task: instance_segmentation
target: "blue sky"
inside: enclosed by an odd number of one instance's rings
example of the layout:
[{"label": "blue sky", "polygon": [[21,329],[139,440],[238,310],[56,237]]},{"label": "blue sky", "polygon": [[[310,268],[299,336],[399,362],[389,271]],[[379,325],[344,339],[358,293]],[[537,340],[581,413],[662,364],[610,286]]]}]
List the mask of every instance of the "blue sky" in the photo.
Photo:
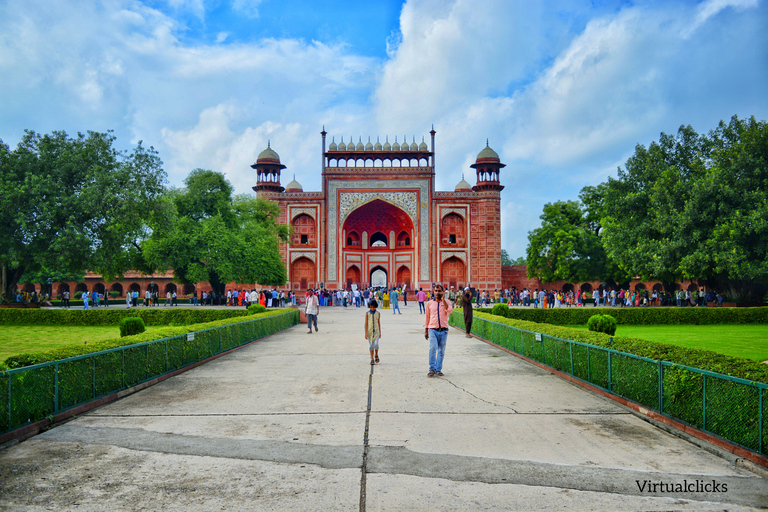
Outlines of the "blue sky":
[{"label": "blue sky", "polygon": [[0,139],[14,147],[25,130],[114,131],[122,148],[142,140],[158,149],[171,184],[178,186],[191,170],[199,167],[224,172],[239,193],[248,193],[256,178],[249,166],[269,140],[286,166],[285,183],[295,175],[306,191],[320,189],[320,130],[324,124],[331,137],[422,139],[434,124],[437,134],[437,189],[451,191],[464,173],[470,184],[476,180],[469,166],[488,140],[507,165],[502,174],[502,246],[514,257],[525,254],[528,232],[538,226],[544,203],[575,198],[582,187],[605,181],[634,151],[635,144],[647,144],[687,123],[702,133],[735,115],[768,119],[768,8],[765,0],[644,1],[626,2],[433,0],[356,2],[250,0],[0,0]]}]

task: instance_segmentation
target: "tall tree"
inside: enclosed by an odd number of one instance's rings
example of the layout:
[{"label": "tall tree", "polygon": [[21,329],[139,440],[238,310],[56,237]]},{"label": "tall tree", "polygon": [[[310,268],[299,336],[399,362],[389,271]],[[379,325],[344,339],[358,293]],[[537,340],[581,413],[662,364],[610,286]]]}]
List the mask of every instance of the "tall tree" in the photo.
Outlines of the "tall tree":
[{"label": "tall tree", "polygon": [[196,169],[185,179],[185,189],[168,191],[164,214],[157,216],[152,227],[152,236],[142,244],[149,268],[173,269],[175,277],[183,283],[209,282],[215,291],[223,293],[226,282],[253,283],[278,286],[284,284],[287,278],[284,264],[280,257],[278,244],[289,239],[290,229],[286,226],[278,224],[279,207],[270,201],[243,196],[233,197],[231,185],[222,174],[208,170]]},{"label": "tall tree", "polygon": [[664,134],[647,148],[639,145],[616,179],[609,179],[605,185],[602,204],[603,241],[608,254],[626,270],[647,279],[659,279],[667,286],[679,280],[690,279],[711,284],[743,301],[761,301],[768,287],[768,135],[765,121],[741,120],[734,116],[728,124],[723,122],[708,136],[698,134],[689,126],[680,128],[676,136]]},{"label": "tall tree", "polygon": [[527,276],[549,282],[562,280],[568,282],[586,281],[606,278],[607,259],[594,226],[589,223],[580,204],[575,201],[560,201],[546,204],[541,216],[542,222],[541,227],[529,232],[529,244],[527,250]]},{"label": "tall tree", "polygon": [[164,188],[165,176],[160,160],[153,148],[144,148],[141,142],[129,153],[118,151],[113,146],[115,139],[110,133],[90,132],[71,137],[61,130],[44,136],[27,130],[16,149],[12,151],[0,140],[0,262],[4,270],[3,294],[11,294],[23,275],[45,271],[78,275],[90,270],[100,273],[107,279],[118,277],[134,265],[138,252],[133,242],[145,229],[145,218],[155,207]]},{"label": "tall tree", "polygon": [[513,263],[505,249],[501,249],[501,264],[504,265],[512,265]]}]

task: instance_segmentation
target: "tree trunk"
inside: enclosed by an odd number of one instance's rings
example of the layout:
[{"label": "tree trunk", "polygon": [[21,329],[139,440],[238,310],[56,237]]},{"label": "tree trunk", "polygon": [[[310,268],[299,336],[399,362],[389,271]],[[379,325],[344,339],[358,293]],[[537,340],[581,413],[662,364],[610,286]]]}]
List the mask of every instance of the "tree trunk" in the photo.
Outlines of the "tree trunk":
[{"label": "tree trunk", "polygon": [[2,273],[2,291],[8,301],[15,302],[15,292],[20,279],[24,275],[25,267],[21,266],[11,270],[10,275],[6,266],[3,264]]}]

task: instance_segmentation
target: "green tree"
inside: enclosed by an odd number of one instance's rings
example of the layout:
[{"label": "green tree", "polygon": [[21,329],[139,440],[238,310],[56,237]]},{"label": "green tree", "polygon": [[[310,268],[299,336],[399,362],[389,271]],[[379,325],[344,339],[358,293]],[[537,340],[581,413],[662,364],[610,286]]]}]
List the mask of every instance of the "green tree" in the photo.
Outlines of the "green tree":
[{"label": "green tree", "polygon": [[130,153],[118,151],[113,146],[115,139],[110,133],[90,132],[71,137],[61,130],[44,136],[27,130],[16,149],[12,150],[0,140],[0,261],[2,265],[3,293],[10,295],[25,274],[32,275],[44,272],[78,275],[90,270],[100,273],[107,279],[115,278],[134,266],[139,253],[134,241],[141,237],[146,227],[145,219],[154,209],[164,189],[165,175],[159,158],[153,148],[144,148],[140,142]]},{"label": "green tree", "polygon": [[618,179],[610,179],[603,186],[600,204],[603,243],[608,254],[627,271],[648,279],[659,279],[668,286],[677,281],[689,279],[714,286],[743,301],[760,301],[768,288],[768,147],[768,128],[765,121],[741,120],[734,116],[728,124],[723,122],[707,136],[698,134],[689,126],[681,127],[676,136],[664,134],[647,148],[640,145],[618,174]]},{"label": "green tree", "polygon": [[233,188],[221,173],[196,168],[186,179],[184,189],[168,191],[163,212],[154,219],[151,236],[142,246],[149,268],[173,269],[175,277],[184,284],[209,281],[214,291],[223,292],[227,282],[250,283],[278,286],[285,284],[287,278],[285,268],[279,253],[279,242],[287,242],[290,232],[289,227],[276,223],[280,213],[279,207],[270,201],[244,196],[232,196]]},{"label": "green tree", "polygon": [[546,204],[543,213],[540,217],[542,221],[541,227],[529,232],[529,242],[526,261],[528,277],[537,278],[545,282],[559,281],[574,282],[606,278],[607,260],[596,230],[587,220],[579,202],[575,201],[559,201]]},{"label": "green tree", "polygon": [[527,264],[527,261],[525,256],[521,256],[516,259],[511,261],[511,265],[521,266]]},{"label": "green tree", "polygon": [[506,250],[502,249],[501,252],[501,265],[512,265],[513,263],[508,254]]}]

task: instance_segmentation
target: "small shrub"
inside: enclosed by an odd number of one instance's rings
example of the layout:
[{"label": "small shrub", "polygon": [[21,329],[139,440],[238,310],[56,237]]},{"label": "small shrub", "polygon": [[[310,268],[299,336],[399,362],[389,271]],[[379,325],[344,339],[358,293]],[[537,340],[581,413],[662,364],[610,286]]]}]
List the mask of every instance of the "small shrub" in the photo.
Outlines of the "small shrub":
[{"label": "small shrub", "polygon": [[256,314],[265,312],[267,309],[266,307],[260,304],[253,304],[249,306],[248,306],[247,310],[249,315],[252,314]]},{"label": "small shrub", "polygon": [[146,329],[144,322],[141,318],[137,317],[126,317],[121,320],[119,324],[121,337],[129,336],[142,333],[147,330]]},{"label": "small shrub", "polygon": [[116,298],[120,296],[120,292],[118,291],[109,291],[108,293],[110,298]]},{"label": "small shrub", "polygon": [[609,315],[596,314],[590,317],[587,324],[589,331],[605,333],[611,336],[615,334],[617,327],[617,323],[616,319]]},{"label": "small shrub", "polygon": [[509,317],[509,313],[510,309],[507,305],[502,303],[497,303],[499,304],[494,305],[491,310],[491,314],[504,317],[506,318]]},{"label": "small shrub", "polygon": [[83,292],[79,291],[76,291],[74,295],[74,299],[78,299],[77,300],[81,299]]}]

